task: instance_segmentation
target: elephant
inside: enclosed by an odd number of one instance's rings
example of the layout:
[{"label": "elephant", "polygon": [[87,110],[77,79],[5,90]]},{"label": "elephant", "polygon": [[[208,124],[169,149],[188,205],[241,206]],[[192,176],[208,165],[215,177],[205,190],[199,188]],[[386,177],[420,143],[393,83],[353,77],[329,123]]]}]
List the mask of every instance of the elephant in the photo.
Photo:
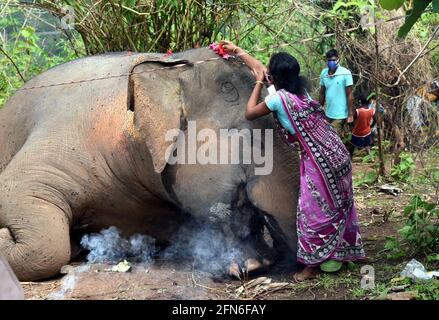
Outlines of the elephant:
[{"label": "elephant", "polygon": [[[168,130],[178,129],[187,137],[189,124],[194,120],[198,130],[208,128],[217,132],[221,129],[273,129],[275,124],[271,116],[253,121],[244,118],[245,106],[254,86],[254,79],[250,71],[238,58],[226,60],[219,58],[208,48],[197,48],[169,55],[152,53],[118,52],[85,57],[54,67],[26,82],[8,101],[0,111],[0,250],[20,280],[30,281],[54,277],[77,253],[77,240],[82,234],[116,226],[128,235],[139,233],[151,236],[164,246],[189,217],[203,221],[214,217],[233,245],[240,246],[246,254],[244,265],[250,271],[262,270],[279,261],[294,264],[296,245],[295,217],[298,195],[298,154],[283,142],[280,135],[273,134],[273,167],[270,174],[255,175],[255,163],[203,164],[168,163],[178,139],[166,140]],[[220,204],[227,205],[231,213],[222,218],[213,209]]]}]

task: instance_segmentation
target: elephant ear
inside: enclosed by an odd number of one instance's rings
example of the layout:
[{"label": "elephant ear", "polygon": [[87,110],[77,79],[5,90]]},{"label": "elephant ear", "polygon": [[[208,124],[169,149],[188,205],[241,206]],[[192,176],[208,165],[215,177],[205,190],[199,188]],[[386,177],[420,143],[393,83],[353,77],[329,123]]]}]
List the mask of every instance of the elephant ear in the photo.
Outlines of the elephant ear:
[{"label": "elephant ear", "polygon": [[180,73],[190,67],[189,65],[183,67],[158,69],[175,65],[179,65],[188,62],[183,60],[174,60],[165,62],[161,61],[147,62],[142,63],[134,67],[130,82],[130,98],[129,109],[134,112],[134,125],[141,137],[146,143],[151,155],[154,169],[157,173],[161,173],[167,164],[166,151],[174,142],[165,141],[166,134],[169,130],[176,129],[181,129],[186,117],[184,105],[180,91],[180,83],[178,78]]}]

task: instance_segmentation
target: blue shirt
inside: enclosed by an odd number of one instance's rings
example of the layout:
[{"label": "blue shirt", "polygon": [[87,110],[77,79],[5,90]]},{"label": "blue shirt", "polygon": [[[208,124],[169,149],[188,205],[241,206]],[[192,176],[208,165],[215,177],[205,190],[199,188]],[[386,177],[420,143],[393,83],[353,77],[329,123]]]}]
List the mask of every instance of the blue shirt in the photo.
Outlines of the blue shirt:
[{"label": "blue shirt", "polygon": [[269,95],[265,98],[265,102],[268,108],[273,112],[275,112],[278,119],[282,126],[286,129],[292,134],[295,134],[295,131],[290,122],[289,118],[284,109],[281,98],[280,98],[279,94],[275,94]]},{"label": "blue shirt", "polygon": [[353,80],[351,72],[347,69],[341,66],[338,66],[334,74],[330,76],[328,74],[328,68],[326,68],[321,72],[320,79],[320,86],[325,87],[326,115],[328,118],[335,119],[346,119],[348,116],[348,98],[346,92],[346,87],[353,85]]}]

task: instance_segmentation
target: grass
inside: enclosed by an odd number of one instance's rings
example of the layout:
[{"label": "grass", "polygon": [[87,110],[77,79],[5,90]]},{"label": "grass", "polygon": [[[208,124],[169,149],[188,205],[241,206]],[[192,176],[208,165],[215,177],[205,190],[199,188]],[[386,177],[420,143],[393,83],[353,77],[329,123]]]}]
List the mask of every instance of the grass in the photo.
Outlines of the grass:
[{"label": "grass", "polygon": [[360,273],[361,265],[357,264],[348,267],[344,266],[340,272],[334,273],[323,273],[319,275],[317,279],[307,282],[296,284],[290,291],[292,296],[299,296],[303,297],[306,292],[311,292],[319,298],[323,297],[334,298],[345,298],[358,300],[362,300],[366,299],[371,300],[383,300],[388,299],[388,295],[392,293],[392,288],[396,286],[408,285],[404,291],[413,295],[415,299],[422,300],[439,300],[439,280],[435,279],[430,281],[416,282],[407,278],[401,278],[399,274],[404,267],[407,261],[393,265],[384,260],[377,264],[373,265],[375,272],[375,283],[374,287],[370,289],[364,288],[361,285],[362,274]]}]

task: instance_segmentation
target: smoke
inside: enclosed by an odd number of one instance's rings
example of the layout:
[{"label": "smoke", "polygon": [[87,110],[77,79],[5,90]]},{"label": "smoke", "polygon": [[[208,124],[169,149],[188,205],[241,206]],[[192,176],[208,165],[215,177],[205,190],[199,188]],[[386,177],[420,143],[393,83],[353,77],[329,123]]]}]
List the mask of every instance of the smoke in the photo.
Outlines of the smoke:
[{"label": "smoke", "polygon": [[81,266],[74,267],[62,280],[60,289],[54,292],[49,293],[47,297],[47,299],[54,300],[63,300],[65,297],[66,293],[73,291],[80,278],[79,274],[83,272],[87,272],[90,270],[90,266],[86,265],[79,265]]},{"label": "smoke", "polygon": [[170,238],[170,243],[166,248],[159,252],[155,245],[155,240],[149,236],[137,234],[129,238],[122,237],[120,231],[115,227],[104,229],[99,233],[95,233],[83,236],[81,243],[82,247],[90,251],[86,258],[89,263],[117,263],[124,259],[133,263],[142,263],[148,266],[152,264],[154,256],[157,256],[163,260],[180,263],[189,263],[198,269],[211,273],[215,276],[220,276],[224,274],[232,262],[242,263],[244,254],[241,249],[236,246],[235,237],[230,234],[226,235],[223,224],[213,224],[206,221],[202,222],[196,222],[192,220],[180,227],[176,234]]},{"label": "smoke", "polygon": [[[191,221],[181,227],[177,233],[171,239],[171,244],[157,255],[166,260],[181,263],[192,263],[196,268],[210,273],[215,276],[220,276],[224,274],[232,262],[242,263],[244,254],[241,249],[237,247],[233,236],[227,236],[224,230],[224,225],[210,224],[205,221],[200,222]],[[136,234],[130,237],[122,237],[119,229],[113,226],[98,233],[87,234],[83,236],[80,243],[83,248],[89,250],[87,257],[88,263],[117,263],[125,259],[131,262],[150,266],[153,261],[153,257],[158,253],[154,239],[146,235]],[[46,298],[57,300],[64,299],[66,294],[71,293],[75,288],[82,272],[89,272],[91,266],[87,264],[74,267],[62,280],[60,289],[49,294]]]},{"label": "smoke", "polygon": [[82,247],[90,251],[87,257],[87,261],[91,263],[116,263],[125,259],[130,262],[146,264],[151,264],[154,254],[156,253],[155,240],[147,235],[136,234],[128,238],[122,237],[119,229],[113,226],[107,229],[103,229],[100,233],[91,233],[93,234],[83,236],[80,243]]},{"label": "smoke", "polygon": [[194,226],[187,225],[180,228],[179,232],[171,239],[171,245],[161,253],[161,257],[166,260],[181,260],[193,263],[196,268],[209,272],[215,276],[220,276],[224,274],[232,262],[242,263],[244,254],[241,249],[235,246],[233,239],[227,237],[221,229],[212,225]]},{"label": "smoke", "polygon": [[67,292],[71,291],[75,288],[76,284],[79,279],[78,275],[74,273],[73,273],[66,275],[63,279],[61,283],[61,288],[57,291],[50,293],[47,297],[48,299],[53,300],[63,300]]}]

